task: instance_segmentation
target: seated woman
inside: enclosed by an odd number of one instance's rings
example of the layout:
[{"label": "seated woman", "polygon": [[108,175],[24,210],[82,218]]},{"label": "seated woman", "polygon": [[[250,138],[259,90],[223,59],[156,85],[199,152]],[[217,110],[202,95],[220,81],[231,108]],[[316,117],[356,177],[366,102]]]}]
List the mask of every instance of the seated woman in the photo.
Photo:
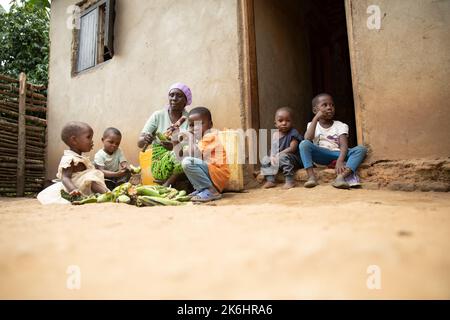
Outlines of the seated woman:
[{"label": "seated woman", "polygon": [[[144,126],[138,140],[138,148],[144,148],[149,145],[154,141],[156,132],[163,133],[169,130],[174,131],[172,137],[173,137],[171,142],[160,142],[169,151],[173,149],[173,144],[178,142],[176,139],[178,130],[185,131],[188,129],[187,122],[182,120],[187,119],[188,112],[184,109],[192,103],[192,94],[190,88],[186,85],[182,83],[174,83],[169,89],[168,96],[169,104],[163,108],[153,113],[147,121]],[[177,181],[181,180],[183,175],[175,174],[170,177],[165,181],[164,186],[174,185]]]}]

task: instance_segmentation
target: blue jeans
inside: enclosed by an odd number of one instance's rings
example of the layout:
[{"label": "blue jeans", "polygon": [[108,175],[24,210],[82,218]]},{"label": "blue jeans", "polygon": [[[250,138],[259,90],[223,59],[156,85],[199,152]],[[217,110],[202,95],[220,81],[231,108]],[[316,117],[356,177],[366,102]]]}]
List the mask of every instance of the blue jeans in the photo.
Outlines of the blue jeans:
[{"label": "blue jeans", "polygon": [[[340,151],[333,151],[316,145],[312,142],[308,140],[305,140],[301,142],[299,147],[302,161],[305,169],[313,167],[313,162],[318,163],[316,164],[326,165],[330,164],[333,160],[337,160],[340,154]],[[349,148],[347,155],[345,159],[346,163],[346,167],[350,168],[353,172],[357,172],[356,171],[364,159],[367,153],[367,149],[363,146],[357,146],[353,148]]]},{"label": "blue jeans", "polygon": [[182,160],[181,164],[185,174],[193,186],[195,190],[203,190],[209,188],[213,185],[212,181],[210,177],[207,163],[200,159],[192,157],[187,157]]}]

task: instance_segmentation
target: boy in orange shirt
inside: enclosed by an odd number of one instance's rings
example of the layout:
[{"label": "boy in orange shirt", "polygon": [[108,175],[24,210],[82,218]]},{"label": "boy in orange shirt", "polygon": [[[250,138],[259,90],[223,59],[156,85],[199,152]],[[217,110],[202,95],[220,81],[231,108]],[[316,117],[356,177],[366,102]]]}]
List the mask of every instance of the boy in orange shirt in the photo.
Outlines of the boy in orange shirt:
[{"label": "boy in orange shirt", "polygon": [[196,107],[190,111],[188,116],[189,126],[189,132],[193,140],[189,147],[189,156],[182,159],[182,168],[195,190],[192,194],[191,201],[202,202],[207,202],[219,199],[221,198],[221,193],[228,183],[230,175],[230,171],[227,163],[226,154],[224,149],[215,130],[211,130],[213,125],[211,113],[206,107]]}]

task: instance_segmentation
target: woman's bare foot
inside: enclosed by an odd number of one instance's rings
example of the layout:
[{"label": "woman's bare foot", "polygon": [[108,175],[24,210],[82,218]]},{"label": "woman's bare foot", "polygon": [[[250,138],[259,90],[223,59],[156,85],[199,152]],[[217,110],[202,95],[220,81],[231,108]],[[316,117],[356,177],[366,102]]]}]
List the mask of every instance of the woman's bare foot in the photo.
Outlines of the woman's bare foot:
[{"label": "woman's bare foot", "polygon": [[295,188],[296,185],[294,181],[286,181],[282,188],[284,189],[288,189]]},{"label": "woman's bare foot", "polygon": [[270,181],[266,181],[266,182],[263,186],[264,189],[268,189],[271,188],[276,187],[276,184],[275,183]]}]

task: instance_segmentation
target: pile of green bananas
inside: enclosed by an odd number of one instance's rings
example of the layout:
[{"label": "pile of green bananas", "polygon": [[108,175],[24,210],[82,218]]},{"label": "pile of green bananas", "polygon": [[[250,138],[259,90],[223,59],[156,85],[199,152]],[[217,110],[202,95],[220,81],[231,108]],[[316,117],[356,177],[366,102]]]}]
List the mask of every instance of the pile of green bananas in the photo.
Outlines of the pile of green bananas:
[{"label": "pile of green bananas", "polygon": [[123,203],[140,206],[173,205],[182,205],[189,201],[191,197],[186,195],[186,191],[183,190],[179,191],[174,188],[159,186],[160,185],[153,186],[139,185],[135,186],[128,182],[121,185],[109,192],[102,194],[95,194],[88,196],[73,196],[61,189],[61,196],[65,199],[69,201],[74,205],[81,205],[91,203],[103,203],[108,202]]},{"label": "pile of green bananas", "polygon": [[96,203],[97,201],[97,195],[93,195],[87,196],[77,195],[75,196],[71,195],[63,189],[62,188],[60,192],[62,198],[70,202],[74,205],[81,205],[91,203]]},{"label": "pile of green bananas", "polygon": [[152,146],[152,163],[151,168],[152,174],[154,179],[159,180],[165,181],[173,174],[179,174],[183,172],[180,161],[179,163],[176,158],[175,154],[160,144],[154,143]]},{"label": "pile of green bananas", "polygon": [[183,190],[179,191],[173,188],[160,186],[141,186],[136,188],[137,194],[136,206],[155,206],[162,205],[166,206],[177,205],[182,205],[189,201],[191,197],[186,195],[186,191]]}]

